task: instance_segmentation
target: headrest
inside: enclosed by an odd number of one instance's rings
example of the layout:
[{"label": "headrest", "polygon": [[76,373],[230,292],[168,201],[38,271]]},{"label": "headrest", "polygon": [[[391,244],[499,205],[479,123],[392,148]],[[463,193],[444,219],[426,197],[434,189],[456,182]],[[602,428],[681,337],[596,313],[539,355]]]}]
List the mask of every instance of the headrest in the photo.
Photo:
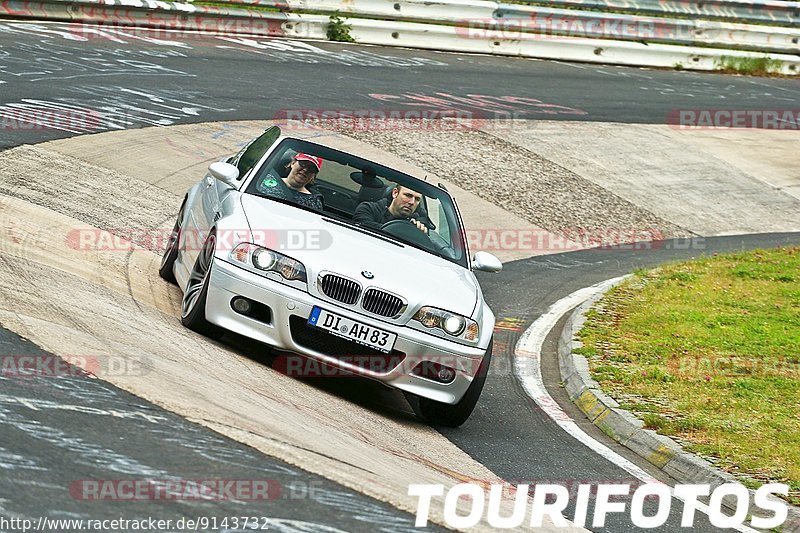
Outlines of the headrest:
[{"label": "headrest", "polygon": [[350,178],[356,183],[362,186],[362,187],[379,189],[384,186],[384,182],[379,178],[371,167],[366,167],[361,171],[355,171],[350,174]]},{"label": "headrest", "polygon": [[292,156],[285,156],[278,162],[278,166],[275,170],[281,178],[286,178],[290,172],[289,166],[292,162],[293,159]]}]

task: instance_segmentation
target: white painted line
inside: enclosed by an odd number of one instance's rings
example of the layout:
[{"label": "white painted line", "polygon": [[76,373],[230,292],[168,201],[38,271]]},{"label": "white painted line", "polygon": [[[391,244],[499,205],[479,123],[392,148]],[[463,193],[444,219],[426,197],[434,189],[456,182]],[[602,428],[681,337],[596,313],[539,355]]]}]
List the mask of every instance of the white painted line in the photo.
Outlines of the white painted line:
[{"label": "white painted line", "polygon": [[636,465],[595,440],[580,429],[567,413],[563,411],[547,391],[543,383],[540,365],[541,347],[548,333],[565,314],[588,299],[595,294],[608,288],[623,278],[615,278],[593,286],[581,289],[555,303],[525,331],[516,346],[514,363],[515,373],[527,394],[541,407],[546,414],[568,433],[600,455],[621,467],[642,481],[649,483],[658,483],[658,481]]},{"label": "white painted line", "polygon": [[[145,35],[140,29],[135,33],[131,33],[122,29],[114,28],[106,28],[104,33],[115,33],[120,36],[143,41],[152,44],[163,46],[173,46],[188,49],[193,49],[190,45],[179,41],[159,39]],[[124,40],[115,39],[118,41],[124,43]],[[108,35],[107,38],[112,39]]]},{"label": "white painted line", "polygon": [[[636,465],[585,433],[555,401],[544,386],[541,370],[541,351],[545,338],[561,318],[567,313],[596,294],[606,290],[621,280],[624,276],[607,280],[576,291],[556,302],[525,331],[515,347],[514,360],[514,373],[528,396],[562,429],[590,449],[645,483],[664,484]],[[755,529],[742,525],[733,529],[745,533],[758,533]],[[697,510],[707,515],[709,511],[707,506],[697,502]],[[671,487],[670,492],[674,498],[684,501],[676,495]]]},{"label": "white painted line", "polygon": [[18,404],[35,411],[39,411],[43,409],[51,409],[72,411],[80,413],[108,416],[127,419],[142,419],[152,423],[160,423],[166,421],[168,418],[140,411],[123,411],[115,409],[109,410],[79,405],[73,405],[54,402],[48,400],[0,395],[0,403],[9,404]]}]

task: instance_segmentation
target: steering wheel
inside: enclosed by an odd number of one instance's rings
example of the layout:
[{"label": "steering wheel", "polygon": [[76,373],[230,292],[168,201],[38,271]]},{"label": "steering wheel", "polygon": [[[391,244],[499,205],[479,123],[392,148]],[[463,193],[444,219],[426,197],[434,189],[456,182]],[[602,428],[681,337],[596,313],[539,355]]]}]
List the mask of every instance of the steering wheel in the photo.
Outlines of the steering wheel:
[{"label": "steering wheel", "polygon": [[435,248],[429,236],[424,232],[419,230],[416,225],[409,220],[401,219],[395,219],[385,223],[380,227],[381,231],[427,249],[431,250]]}]

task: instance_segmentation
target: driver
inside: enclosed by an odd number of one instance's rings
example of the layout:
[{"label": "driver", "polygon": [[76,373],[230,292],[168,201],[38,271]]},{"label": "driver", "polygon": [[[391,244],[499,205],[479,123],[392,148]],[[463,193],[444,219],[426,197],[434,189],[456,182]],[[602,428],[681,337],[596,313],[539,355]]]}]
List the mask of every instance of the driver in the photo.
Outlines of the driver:
[{"label": "driver", "polygon": [[426,235],[429,229],[436,229],[425,214],[415,213],[420,205],[422,195],[411,189],[397,184],[391,192],[392,196],[391,203],[386,198],[375,202],[363,202],[359,204],[354,213],[354,221],[359,224],[368,228],[379,229],[388,222],[395,220],[408,220]]}]

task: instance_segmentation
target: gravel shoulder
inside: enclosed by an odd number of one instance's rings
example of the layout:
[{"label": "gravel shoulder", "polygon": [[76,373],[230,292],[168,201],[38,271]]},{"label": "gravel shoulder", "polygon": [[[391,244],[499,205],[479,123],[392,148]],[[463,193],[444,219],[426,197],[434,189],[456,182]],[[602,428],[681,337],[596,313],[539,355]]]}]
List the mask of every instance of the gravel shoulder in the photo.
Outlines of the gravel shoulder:
[{"label": "gravel shoulder", "polygon": [[455,128],[441,131],[434,127],[412,133],[398,129],[347,133],[354,137],[406,158],[415,164],[449,180],[470,193],[495,204],[545,230],[589,246],[595,245],[690,236],[692,232],[650,211],[586,178],[580,171],[571,169],[551,160],[546,150],[535,150],[509,134],[509,139],[484,131]]},{"label": "gravel shoulder", "polygon": [[[521,147],[575,173],[585,180],[657,217],[694,234],[708,236],[791,231],[800,231],[800,170],[797,147],[800,142],[800,132],[788,130],[738,129],[722,129],[684,130],[664,125],[624,124],[586,122],[520,121],[506,126],[490,129],[491,135]],[[616,213],[602,200],[599,214],[609,214],[612,222],[642,224],[639,228],[651,228],[652,218],[632,218],[633,211],[624,218],[614,218]],[[563,204],[565,209],[571,210],[571,204]]]}]

